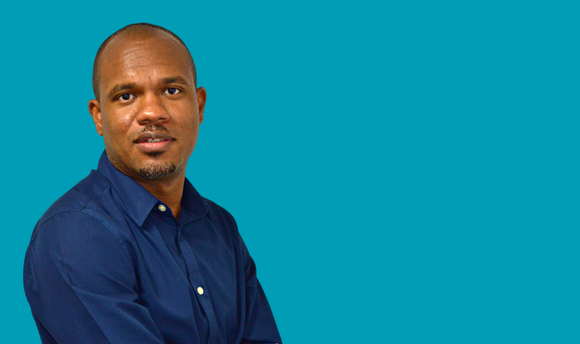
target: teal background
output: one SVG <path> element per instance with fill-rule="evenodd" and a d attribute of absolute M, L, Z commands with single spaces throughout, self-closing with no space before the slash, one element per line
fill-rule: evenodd
<path fill-rule="evenodd" d="M 96 49 L 106 37 L 126 24 L 145 21 L 167 27 L 187 42 L 197 64 L 199 84 L 208 90 L 208 101 L 198 145 L 189 162 L 187 176 L 201 193 L 232 212 L 254 259 L 285 343 L 580 343 L 578 182 L 579 8 L 571 1 L 441 1 L 374 2 L 370 1 L 214 2 L 143 1 L 78 3 L 32 2 L 3 4 L 0 13 L 2 40 L 0 97 L 5 141 L 0 172 L 2 182 L 0 260 L 2 269 L 0 327 L 3 343 L 41 343 L 21 286 L 24 253 L 36 221 L 55 200 L 95 168 L 104 146 L 89 117 L 87 102 L 92 98 L 91 71 Z"/>

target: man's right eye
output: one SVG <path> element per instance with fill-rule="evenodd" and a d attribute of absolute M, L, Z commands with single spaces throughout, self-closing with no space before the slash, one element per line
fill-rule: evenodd
<path fill-rule="evenodd" d="M 124 101 L 128 101 L 132 99 L 133 95 L 129 93 L 127 93 L 120 95 L 118 98 L 119 100 Z"/>

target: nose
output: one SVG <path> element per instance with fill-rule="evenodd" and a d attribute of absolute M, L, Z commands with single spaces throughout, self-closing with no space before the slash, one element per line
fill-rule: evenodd
<path fill-rule="evenodd" d="M 140 124 L 148 124 L 161 123 L 165 122 L 170 118 L 169 113 L 165 107 L 162 100 L 154 94 L 144 94 L 141 99 L 140 104 L 137 115 L 137 122 Z"/>

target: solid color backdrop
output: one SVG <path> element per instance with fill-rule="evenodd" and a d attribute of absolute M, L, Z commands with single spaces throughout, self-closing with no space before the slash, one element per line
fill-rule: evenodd
<path fill-rule="evenodd" d="M 17 2 L 3 4 L 0 13 L 2 40 L 0 97 L 3 135 L 0 261 L 2 265 L 0 329 L 3 343 L 27 344 L 40 342 L 22 287 L 23 257 L 35 222 L 52 203 L 96 167 L 103 145 L 88 114 L 93 58 L 100 43 L 110 34 L 129 23 L 150 22 L 173 30 L 189 47 L 197 64 L 199 84 L 208 90 L 208 101 L 197 147 L 189 162 L 187 176 L 201 193 L 232 212 L 254 259 L 285 343 L 580 343 L 578 175 L 579 7 L 565 1 L 406 1 L 297 1 L 261 1 Z"/>

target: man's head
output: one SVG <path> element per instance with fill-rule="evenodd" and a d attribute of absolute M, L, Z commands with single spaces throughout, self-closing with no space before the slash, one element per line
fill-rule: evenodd
<path fill-rule="evenodd" d="M 195 67 L 190 53 L 181 40 L 174 34 L 163 28 L 149 24 L 133 24 L 118 31 L 109 37 L 100 47 L 95 60 L 93 76 L 93 85 L 96 99 L 89 101 L 89 110 L 94 120 L 97 132 L 104 137 L 106 151 L 113 165 L 122 172 L 137 180 L 169 178 L 184 175 L 187 161 L 195 146 L 206 100 L 206 90 L 202 87 L 196 89 Z"/>
<path fill-rule="evenodd" d="M 167 33 L 177 40 L 187 51 L 193 72 L 194 84 L 197 85 L 197 79 L 196 68 L 192 56 L 184 42 L 175 34 L 171 31 L 160 26 L 147 23 L 137 23 L 128 25 L 120 29 L 111 35 L 102 43 L 97 52 L 94 60 L 92 82 L 95 98 L 100 101 L 100 92 L 99 87 L 100 77 L 99 72 L 100 58 L 103 52 L 108 45 L 115 37 L 122 36 L 145 37 L 149 37 L 153 34 L 160 31 Z"/>

